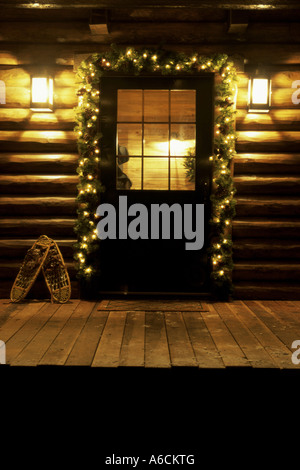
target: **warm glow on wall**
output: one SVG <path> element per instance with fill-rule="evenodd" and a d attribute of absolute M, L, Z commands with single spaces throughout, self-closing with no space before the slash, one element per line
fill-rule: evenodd
<path fill-rule="evenodd" d="M 269 112 L 271 101 L 271 79 L 264 77 L 254 77 L 249 80 L 249 90 L 248 107 L 248 111 L 257 113 L 262 112 Z"/>
<path fill-rule="evenodd" d="M 53 78 L 48 76 L 33 76 L 31 79 L 31 109 L 35 111 L 53 111 Z"/>

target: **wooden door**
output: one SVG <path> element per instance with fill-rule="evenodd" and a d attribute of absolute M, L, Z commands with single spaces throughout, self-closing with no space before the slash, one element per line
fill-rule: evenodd
<path fill-rule="evenodd" d="M 117 209 L 117 239 L 106 239 L 100 241 L 100 253 L 101 277 L 99 290 L 105 292 L 195 292 L 208 291 L 210 272 L 207 251 L 209 235 L 211 168 L 209 157 L 212 153 L 214 100 L 213 95 L 213 73 L 195 77 L 106 77 L 101 80 L 100 90 L 101 168 L 101 180 L 106 189 L 100 203 L 110 204 Z M 175 212 L 170 211 L 170 236 L 163 234 L 163 224 L 169 212 L 160 211 L 160 235 L 151 232 L 153 224 L 152 208 L 174 208 L 173 204 L 182 213 L 182 224 L 186 206 L 192 207 L 195 224 L 196 205 L 204 204 L 204 246 L 199 250 L 186 250 L 185 225 L 182 229 L 182 240 L 175 235 Z M 120 230 L 118 210 L 121 196 L 123 207 L 126 202 L 128 208 L 135 204 L 143 205 L 148 215 L 148 238 L 144 236 L 133 239 L 124 233 L 124 227 Z M 135 217 L 127 217 L 128 225 Z"/>

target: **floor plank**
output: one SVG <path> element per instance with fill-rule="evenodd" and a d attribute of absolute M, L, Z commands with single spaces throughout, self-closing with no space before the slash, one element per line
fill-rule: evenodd
<path fill-rule="evenodd" d="M 92 363 L 92 367 L 118 367 L 119 363 L 120 353 L 124 330 L 127 312 L 117 311 L 119 312 L 110 312 L 102 335 L 99 343 Z"/>
<path fill-rule="evenodd" d="M 200 313 L 190 312 L 183 312 L 182 314 L 186 327 L 198 365 L 201 368 L 224 368 L 225 366 L 208 330 L 202 317 Z"/>
<path fill-rule="evenodd" d="M 214 302 L 206 301 L 203 305 L 203 311 L 169 311 L 131 310 L 127 307 L 122 311 L 110 311 L 107 307 L 100 309 L 103 302 L 97 302 L 74 300 L 62 305 L 48 302 L 30 301 L 14 304 L 3 298 L 0 303 L 0 339 L 6 343 L 7 364 L 25 366 L 49 365 L 72 366 L 162 368 L 180 367 L 207 368 L 250 367 L 264 369 L 271 368 L 300 370 L 300 364 L 292 364 L 292 343 L 300 338 L 300 302 L 255 300 L 226 302 Z"/>
<path fill-rule="evenodd" d="M 134 311 L 136 312 L 128 312 L 127 315 L 123 340 L 121 348 L 120 357 L 120 366 L 141 367 L 145 366 L 145 312 Z"/>
<path fill-rule="evenodd" d="M 207 304 L 209 312 L 205 313 L 202 315 L 206 325 L 215 343 L 224 363 L 228 367 L 243 367 L 251 365 L 245 356 L 245 355 L 239 346 L 221 318 L 220 317 L 213 304 Z"/>
<path fill-rule="evenodd" d="M 66 365 L 71 366 L 91 366 L 95 353 L 106 323 L 109 313 L 108 311 L 99 310 L 95 307 L 77 338 L 73 347 L 66 361 Z"/>
<path fill-rule="evenodd" d="M 52 343 L 49 348 L 39 362 L 40 365 L 64 365 L 78 337 L 91 313 L 95 307 L 95 303 L 86 301 L 82 301 L 73 307 L 73 311 Z"/>
<path fill-rule="evenodd" d="M 265 350 L 257 339 L 248 329 L 243 322 L 240 321 L 236 316 L 234 312 L 230 307 L 230 304 L 218 303 L 214 303 L 215 308 L 240 347 L 248 360 L 254 368 L 276 368 L 277 364 L 273 361 L 271 357 Z"/>
<path fill-rule="evenodd" d="M 171 367 L 169 350 L 166 331 L 164 315 L 162 312 L 146 312 L 145 321 L 145 367 L 150 368 L 169 368 Z"/>
<path fill-rule="evenodd" d="M 291 354 L 287 347 L 281 342 L 244 302 L 240 301 L 235 301 L 229 304 L 238 318 L 245 323 L 247 327 L 253 334 L 272 358 L 278 366 L 280 368 L 295 368 L 291 361 Z"/>
<path fill-rule="evenodd" d="M 37 365 L 56 337 L 74 310 L 74 306 L 73 301 L 65 305 L 57 304 L 48 304 L 43 313 L 42 320 L 49 314 L 44 325 L 39 330 L 37 333 L 25 347 L 11 363 L 14 366 L 33 366 Z"/>
<path fill-rule="evenodd" d="M 18 356 L 29 344 L 32 340 L 49 320 L 55 313 L 59 309 L 59 304 L 55 304 L 45 303 L 43 307 L 34 314 L 7 342 L 7 355 L 8 363 L 12 365 L 14 364 L 14 361 Z"/>
<path fill-rule="evenodd" d="M 280 302 L 274 301 L 271 303 L 268 301 L 264 301 L 263 304 L 265 306 L 272 309 L 273 313 L 284 322 L 292 325 L 295 329 L 299 330 L 300 324 L 300 310 L 296 303 L 284 302 L 285 301 Z"/>
<path fill-rule="evenodd" d="M 283 302 L 283 305 L 287 305 L 290 309 L 291 308 L 300 315 L 300 301 L 287 301 Z"/>
<path fill-rule="evenodd" d="M 20 304 L 16 306 L 16 310 L 12 313 L 6 321 L 0 328 L 0 336 L 1 340 L 6 342 L 31 318 L 44 307 L 45 303 L 41 302 L 35 302 L 37 303 Z"/>
<path fill-rule="evenodd" d="M 181 312 L 166 312 L 165 315 L 166 328 L 172 366 L 196 367 L 197 363 L 195 355 L 189 339 L 189 338 Z"/>
<path fill-rule="evenodd" d="M 22 303 L 24 302 L 18 303 L 14 303 L 7 299 L 1 299 L 2 301 L 0 305 L 0 327 L 5 324 L 8 320 L 14 316 L 19 312 L 25 309 L 25 307 L 29 304 L 27 303 Z"/>
<path fill-rule="evenodd" d="M 295 339 L 300 339 L 300 324 L 297 329 L 286 322 L 282 321 L 279 316 L 274 313 L 274 305 L 270 308 L 262 302 L 258 301 L 245 301 L 245 304 L 254 312 L 257 317 L 261 319 L 270 330 L 277 336 L 279 340 L 285 344 L 288 349 L 292 352 L 291 345 Z"/>

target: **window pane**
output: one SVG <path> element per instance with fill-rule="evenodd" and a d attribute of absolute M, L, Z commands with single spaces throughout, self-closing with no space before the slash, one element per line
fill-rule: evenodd
<path fill-rule="evenodd" d="M 118 124 L 117 133 L 118 131 L 118 149 L 117 151 L 118 155 L 138 155 L 136 156 L 142 155 L 142 124 L 123 124 Z"/>
<path fill-rule="evenodd" d="M 171 90 L 171 122 L 196 122 L 196 90 Z"/>
<path fill-rule="evenodd" d="M 136 190 L 141 189 L 142 185 L 141 184 L 141 180 L 142 158 L 136 158 L 132 157 L 128 159 L 129 160 L 122 164 L 122 158 L 118 156 L 116 165 L 117 171 L 117 189 L 127 189 Z"/>
<path fill-rule="evenodd" d="M 165 124 L 144 124 L 144 155 L 149 156 L 169 156 L 169 126 Z"/>
<path fill-rule="evenodd" d="M 195 169 L 195 158 L 170 158 L 170 171 L 171 169 L 170 178 L 170 190 L 195 190 L 195 177 L 193 177 Z"/>
<path fill-rule="evenodd" d="M 144 90 L 144 122 L 169 122 L 169 90 Z"/>
<path fill-rule="evenodd" d="M 133 122 L 142 122 L 142 90 L 118 90 L 118 121 Z"/>
<path fill-rule="evenodd" d="M 196 126 L 193 124 L 172 124 L 171 127 L 170 155 L 174 156 L 189 156 L 187 155 L 195 156 L 195 148 Z"/>
<path fill-rule="evenodd" d="M 152 190 L 168 190 L 168 176 L 169 158 L 144 158 L 144 174 L 143 185 L 144 189 Z"/>

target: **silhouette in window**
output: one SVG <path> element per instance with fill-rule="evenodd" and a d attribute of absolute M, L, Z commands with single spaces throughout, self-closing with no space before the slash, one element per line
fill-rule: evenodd
<path fill-rule="evenodd" d="M 117 189 L 130 189 L 132 185 L 131 181 L 128 177 L 123 171 L 123 164 L 129 161 L 129 156 L 127 148 L 123 146 L 118 145 L 118 158 L 117 179 Z"/>

